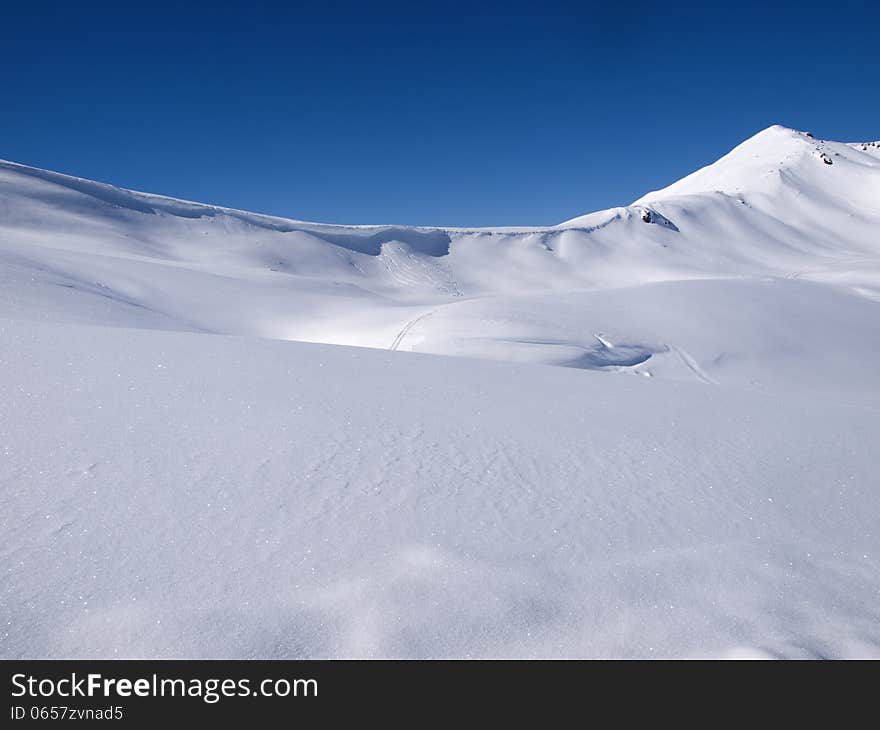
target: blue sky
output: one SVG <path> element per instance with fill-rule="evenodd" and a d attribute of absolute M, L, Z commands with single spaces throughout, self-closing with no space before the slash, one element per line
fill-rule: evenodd
<path fill-rule="evenodd" d="M 880 15 L 867 4 L 661 3 L 259 3 L 228 3 L 211 9 L 167 4 L 36 2 L 4 3 L 4 37 L 0 49 L 0 157 L 137 189 L 296 218 L 331 222 L 466 225 L 547 225 L 597 209 L 624 204 L 717 158 L 743 139 L 774 122 L 811 131 L 819 137 L 848 140 L 880 139 Z"/>

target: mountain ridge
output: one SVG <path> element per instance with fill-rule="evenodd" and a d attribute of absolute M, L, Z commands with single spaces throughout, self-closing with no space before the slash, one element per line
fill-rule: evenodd
<path fill-rule="evenodd" d="M 448 226 L 406 225 L 393 223 L 371 224 L 345 224 L 310 221 L 270 214 L 253 212 L 242 209 L 136 190 L 0 158 L 0 168 L 32 176 L 48 182 L 58 184 L 122 207 L 130 206 L 142 212 L 163 212 L 184 217 L 222 213 L 233 215 L 243 214 L 256 220 L 262 220 L 297 226 L 364 229 L 407 228 L 462 232 L 503 232 L 522 231 L 526 232 L 554 230 L 586 217 L 612 211 L 624 210 L 661 197 L 667 197 L 684 183 L 729 160 L 770 137 L 812 141 L 817 152 L 826 144 L 843 146 L 866 153 L 880 162 L 880 142 L 837 142 L 815 139 L 811 133 L 777 125 L 772 125 L 745 140 L 716 161 L 663 188 L 646 193 L 627 206 L 618 206 L 589 213 L 549 226 Z M 696 192 L 711 192 L 710 187 Z"/>
<path fill-rule="evenodd" d="M 741 332 L 739 346 L 700 335 L 697 343 L 681 328 L 683 311 L 669 333 L 651 312 L 701 280 L 809 282 L 831 288 L 828 294 L 880 302 L 880 146 L 824 142 L 796 130 L 773 126 L 750 138 L 710 165 L 627 206 L 598 211 L 551 227 L 518 229 L 332 225 L 289 220 L 132 191 L 11 163 L 0 163 L 0 280 L 6 293 L 6 311 L 23 317 L 220 333 L 520 361 L 716 381 L 711 360 L 744 346 L 750 328 L 764 333 L 769 326 L 756 309 L 732 329 Z M 641 314 L 620 332 L 616 289 L 633 288 L 626 298 Z M 732 294 L 718 287 L 700 294 L 709 310 L 721 315 Z M 828 338 L 842 323 L 819 316 L 815 337 Z M 613 332 L 627 347 L 601 347 L 602 332 Z M 806 296 L 801 288 L 786 284 L 793 298 Z"/>

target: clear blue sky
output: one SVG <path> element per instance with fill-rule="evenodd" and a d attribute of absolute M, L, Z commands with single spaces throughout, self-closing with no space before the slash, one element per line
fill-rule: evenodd
<path fill-rule="evenodd" d="M 550 224 L 593 210 L 626 203 L 717 158 L 741 140 L 774 122 L 811 131 L 819 137 L 849 140 L 880 139 L 880 10 L 867 3 L 597 3 L 455 3 L 220 3 L 199 8 L 197 4 L 35 2 L 4 3 L 0 66 L 0 157 L 143 190 L 297 218 L 333 222 L 467 225 Z"/>

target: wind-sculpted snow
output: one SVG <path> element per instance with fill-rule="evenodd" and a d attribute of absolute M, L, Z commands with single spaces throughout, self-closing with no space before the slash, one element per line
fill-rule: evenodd
<path fill-rule="evenodd" d="M 3 656 L 652 656 L 751 654 L 778 656 L 876 655 L 880 649 L 876 434 L 880 428 L 879 410 L 803 395 L 781 398 L 742 390 L 570 370 L 240 338 L 4 321 L 2 327 L 3 536 L 2 649 Z"/>
<path fill-rule="evenodd" d="M 142 193 L 10 163 L 0 163 L 0 368 L 0 656 L 309 656 L 880 656 L 880 500 L 876 435 L 880 430 L 880 147 L 875 143 L 842 144 L 773 126 L 711 165 L 628 206 L 593 213 L 553 227 L 481 229 L 337 225 L 296 221 Z"/>

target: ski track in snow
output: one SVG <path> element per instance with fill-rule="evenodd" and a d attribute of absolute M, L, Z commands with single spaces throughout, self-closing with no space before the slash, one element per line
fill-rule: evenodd
<path fill-rule="evenodd" d="M 397 335 L 389 348 L 392 351 L 396 351 L 399 347 L 405 337 L 414 326 L 432 314 L 432 312 L 426 313 L 409 321 L 401 330 Z"/>
<path fill-rule="evenodd" d="M 707 384 L 714 385 L 719 385 L 718 381 L 709 376 L 689 354 L 680 348 L 675 346 L 667 345 L 668 349 L 676 354 L 687 367 L 691 371 L 696 375 L 699 380 Z"/>

